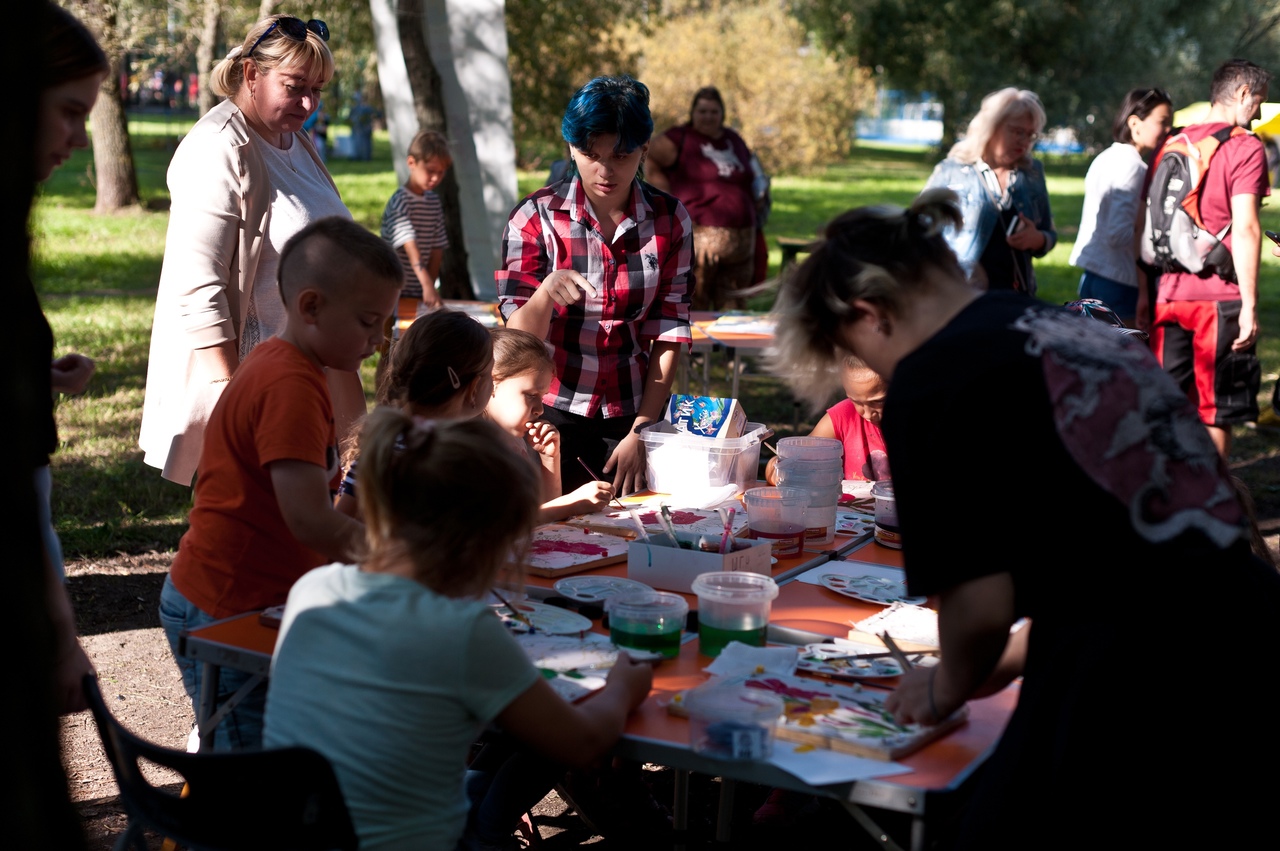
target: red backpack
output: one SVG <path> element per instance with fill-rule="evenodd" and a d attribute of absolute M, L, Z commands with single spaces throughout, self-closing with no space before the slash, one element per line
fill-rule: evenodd
<path fill-rule="evenodd" d="M 1241 127 L 1228 127 L 1193 142 L 1185 131 L 1170 136 L 1163 145 L 1153 166 L 1153 176 L 1149 185 L 1141 251 L 1142 260 L 1166 272 L 1184 271 L 1203 276 L 1215 274 L 1227 281 L 1235 281 L 1234 265 L 1230 252 L 1222 241 L 1231 228 L 1230 222 L 1217 234 L 1206 230 L 1199 208 L 1200 193 L 1214 155 L 1225 141 L 1249 131 Z"/>

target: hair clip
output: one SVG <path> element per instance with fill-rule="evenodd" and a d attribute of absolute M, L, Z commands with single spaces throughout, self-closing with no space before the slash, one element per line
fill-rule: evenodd
<path fill-rule="evenodd" d="M 461 385 L 461 382 L 457 373 L 451 366 L 446 367 L 448 376 L 452 387 L 456 390 L 460 389 Z"/>

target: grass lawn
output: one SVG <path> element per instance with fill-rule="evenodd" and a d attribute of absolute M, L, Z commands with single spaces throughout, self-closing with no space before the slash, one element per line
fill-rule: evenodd
<path fill-rule="evenodd" d="M 60 400 L 58 414 L 62 444 L 54 460 L 54 513 L 68 558 L 174 548 L 186 525 L 190 490 L 161 480 L 156 470 L 143 465 L 136 443 L 141 414 L 151 321 L 167 223 L 165 173 L 179 134 L 189 128 L 191 120 L 149 116 L 132 119 L 130 126 L 144 207 L 112 216 L 95 216 L 90 154 L 80 151 L 45 184 L 32 222 L 35 241 L 34 276 L 57 340 L 57 354 L 78 350 L 96 359 L 99 368 L 85 396 Z M 826 220 L 848 208 L 869 203 L 908 204 L 926 180 L 932 165 L 928 153 L 879 147 L 858 148 L 850 160 L 810 177 L 774 177 L 774 208 L 767 236 L 811 238 Z M 1067 264 L 1079 219 L 1087 161 L 1078 158 L 1046 161 L 1051 201 L 1059 230 L 1059 246 L 1036 265 L 1042 298 L 1059 303 L 1073 297 L 1079 273 Z M 378 133 L 372 162 L 331 161 L 332 174 L 356 220 L 376 231 L 385 201 L 397 187 L 386 133 Z M 795 410 L 784 388 L 756 369 L 743 380 L 741 396 L 749 417 L 789 434 L 796 418 L 805 434 L 813 421 Z M 1265 250 L 1260 284 L 1264 394 L 1269 394 L 1280 360 L 1280 262 Z M 1275 453 L 1280 443 L 1268 430 L 1241 431 L 1237 435 L 1236 455 L 1242 458 Z M 521 173 L 518 186 L 523 194 L 542 184 L 545 174 Z M 723 361 L 715 359 L 712 389 L 727 392 Z M 1280 214 L 1264 208 L 1263 227 L 1280 231 Z M 777 271 L 781 254 L 775 246 L 770 253 L 771 274 Z M 771 297 L 764 295 L 756 306 L 767 308 Z"/>

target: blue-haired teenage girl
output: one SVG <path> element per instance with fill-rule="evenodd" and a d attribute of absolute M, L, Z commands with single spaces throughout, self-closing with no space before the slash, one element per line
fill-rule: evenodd
<path fill-rule="evenodd" d="M 503 240 L 503 265 L 495 274 L 502 313 L 510 327 L 530 332 L 552 343 L 556 370 L 545 403 L 544 418 L 560 430 L 565 458 L 582 458 L 590 469 L 613 481 L 617 493 L 629 493 L 643 488 L 645 462 L 638 429 L 662 417 L 681 347 L 691 342 L 688 317 L 693 241 L 691 220 L 678 200 L 641 181 L 640 174 L 653 128 L 647 87 L 628 76 L 594 78 L 572 96 L 561 125 L 573 166 L 567 178 L 531 194 L 512 212 Z M 564 465 L 566 491 L 590 481 L 581 464 Z"/>

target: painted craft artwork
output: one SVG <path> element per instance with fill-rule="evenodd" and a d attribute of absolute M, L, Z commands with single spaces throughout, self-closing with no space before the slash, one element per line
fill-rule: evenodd
<path fill-rule="evenodd" d="M 801 649 L 796 669 L 807 673 L 844 680 L 880 679 L 899 676 L 902 672 L 902 666 L 881 647 L 849 643 L 806 645 Z M 908 660 L 915 665 L 927 667 L 936 664 L 936 657 L 917 653 L 907 653 Z M 857 658 L 863 654 L 867 658 Z"/>
<path fill-rule="evenodd" d="M 866 690 L 855 684 L 828 683 L 796 676 L 761 674 L 736 678 L 725 681 L 772 692 L 783 698 L 785 709 L 774 735 L 779 739 L 876 759 L 893 760 L 908 755 L 965 722 L 968 714 L 967 707 L 962 707 L 938 725 L 898 724 L 884 707 L 887 691 Z M 672 714 L 683 715 L 682 695 L 677 695 L 668 708 Z"/>
<path fill-rule="evenodd" d="M 908 595 L 906 584 L 902 581 L 875 576 L 850 576 L 838 573 L 827 573 L 818 578 L 822 586 L 841 595 L 873 604 L 887 606 L 897 602 L 913 605 L 923 604 L 928 598 Z"/>
<path fill-rule="evenodd" d="M 531 574 L 547 577 L 562 576 L 627 560 L 628 541 L 621 536 L 602 533 L 580 527 L 560 524 L 550 524 L 539 527 L 535 530 L 525 567 Z"/>
<path fill-rule="evenodd" d="M 717 510 L 707 509 L 670 507 L 671 522 L 677 532 L 713 536 L 717 542 L 723 531 L 723 522 Z M 630 512 L 614 508 L 598 513 L 574 518 L 571 523 L 585 527 L 635 537 L 637 533 Z M 635 506 L 635 511 L 649 534 L 661 534 L 663 530 L 660 515 L 660 502 L 652 502 Z M 735 538 L 745 534 L 748 519 L 744 511 L 739 506 L 732 523 L 732 528 Z"/>
<path fill-rule="evenodd" d="M 604 636 L 592 632 L 581 636 L 562 636 L 524 633 L 516 636 L 516 640 L 554 691 L 567 701 L 573 702 L 604 687 L 608 672 L 616 662 L 619 650 Z"/>

